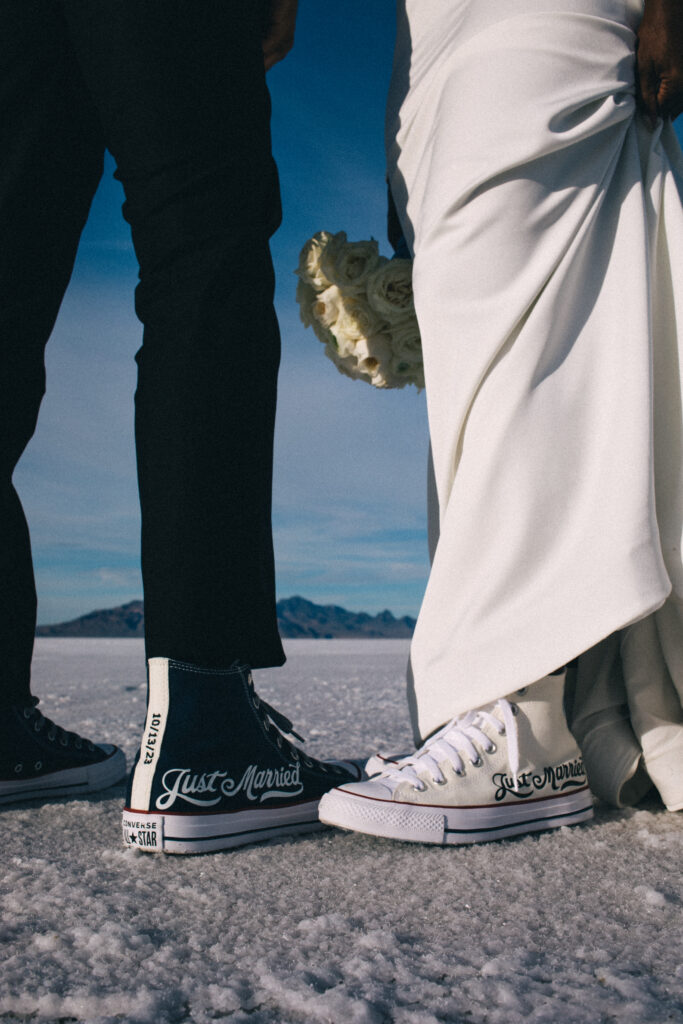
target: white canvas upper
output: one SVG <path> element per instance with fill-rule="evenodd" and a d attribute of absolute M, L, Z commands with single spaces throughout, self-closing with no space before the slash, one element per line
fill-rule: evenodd
<path fill-rule="evenodd" d="M 529 687 L 478 710 L 453 720 L 432 736 L 413 756 L 399 760 L 366 782 L 345 784 L 323 797 L 319 814 L 326 823 L 396 838 L 436 842 L 464 842 L 498 838 L 498 829 L 509 835 L 590 818 L 592 803 L 580 751 L 566 724 L 563 709 L 564 674 L 549 676 Z M 397 806 L 420 808 L 418 816 L 397 815 Z"/>

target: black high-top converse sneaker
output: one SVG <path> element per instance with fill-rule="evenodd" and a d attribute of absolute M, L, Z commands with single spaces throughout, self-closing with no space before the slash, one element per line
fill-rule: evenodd
<path fill-rule="evenodd" d="M 248 667 L 236 665 L 224 670 L 209 670 L 163 658 L 149 659 L 149 692 L 147 717 L 140 751 L 132 772 L 123 817 L 124 843 L 142 850 L 172 853 L 202 853 L 320 828 L 317 810 L 320 797 L 331 788 L 360 778 L 362 772 L 351 762 L 321 762 L 307 756 L 283 734 L 295 736 L 290 721 L 257 696 Z"/>
<path fill-rule="evenodd" d="M 64 796 L 77 796 L 105 788 L 121 780 L 127 771 L 123 751 L 112 745 L 98 745 L 58 726 L 40 712 L 34 703 L 25 707 L 13 707 L 0 711 L 0 804 L 27 799 Z"/>

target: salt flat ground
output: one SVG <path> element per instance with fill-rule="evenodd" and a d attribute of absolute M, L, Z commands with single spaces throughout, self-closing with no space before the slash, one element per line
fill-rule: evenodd
<path fill-rule="evenodd" d="M 443 849 L 378 840 L 331 831 L 201 857 L 159 857 L 121 848 L 119 833 L 123 785 L 89 800 L 17 805 L 1 812 L 3 863 L 0 978 L 0 1020 L 66 1022 L 195 1022 L 378 1024 L 562 1022 L 683 1022 L 683 815 L 667 814 L 655 800 L 626 813 L 600 807 L 592 825 L 477 847 Z M 294 641 L 287 644 L 289 660 L 285 668 L 257 673 L 260 692 L 292 717 L 316 754 L 365 755 L 380 745 L 401 749 L 410 744 L 403 692 L 406 641 Z M 118 742 L 132 759 L 144 717 L 145 697 L 142 644 L 136 640 L 43 640 L 37 643 L 35 682 L 45 712 L 97 739 Z"/>

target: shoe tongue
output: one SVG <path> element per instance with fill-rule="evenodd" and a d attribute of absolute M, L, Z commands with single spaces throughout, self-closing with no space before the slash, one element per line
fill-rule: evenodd
<path fill-rule="evenodd" d="M 466 713 L 452 722 L 449 727 L 455 727 L 461 729 L 465 729 L 469 726 L 473 725 L 482 730 L 489 733 L 491 725 L 486 716 L 490 715 L 502 724 L 506 724 L 499 700 L 480 708 Z"/>

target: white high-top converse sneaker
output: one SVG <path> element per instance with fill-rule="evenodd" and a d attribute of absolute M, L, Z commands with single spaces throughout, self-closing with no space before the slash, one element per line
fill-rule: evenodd
<path fill-rule="evenodd" d="M 454 719 L 426 741 L 414 755 L 386 765 L 385 769 L 365 782 L 345 784 L 334 788 L 321 799 L 319 814 L 323 823 L 382 837 L 444 845 L 480 842 L 582 822 L 593 817 L 593 805 L 580 752 L 567 726 L 563 709 L 564 673 L 552 675 L 497 702 Z"/>

